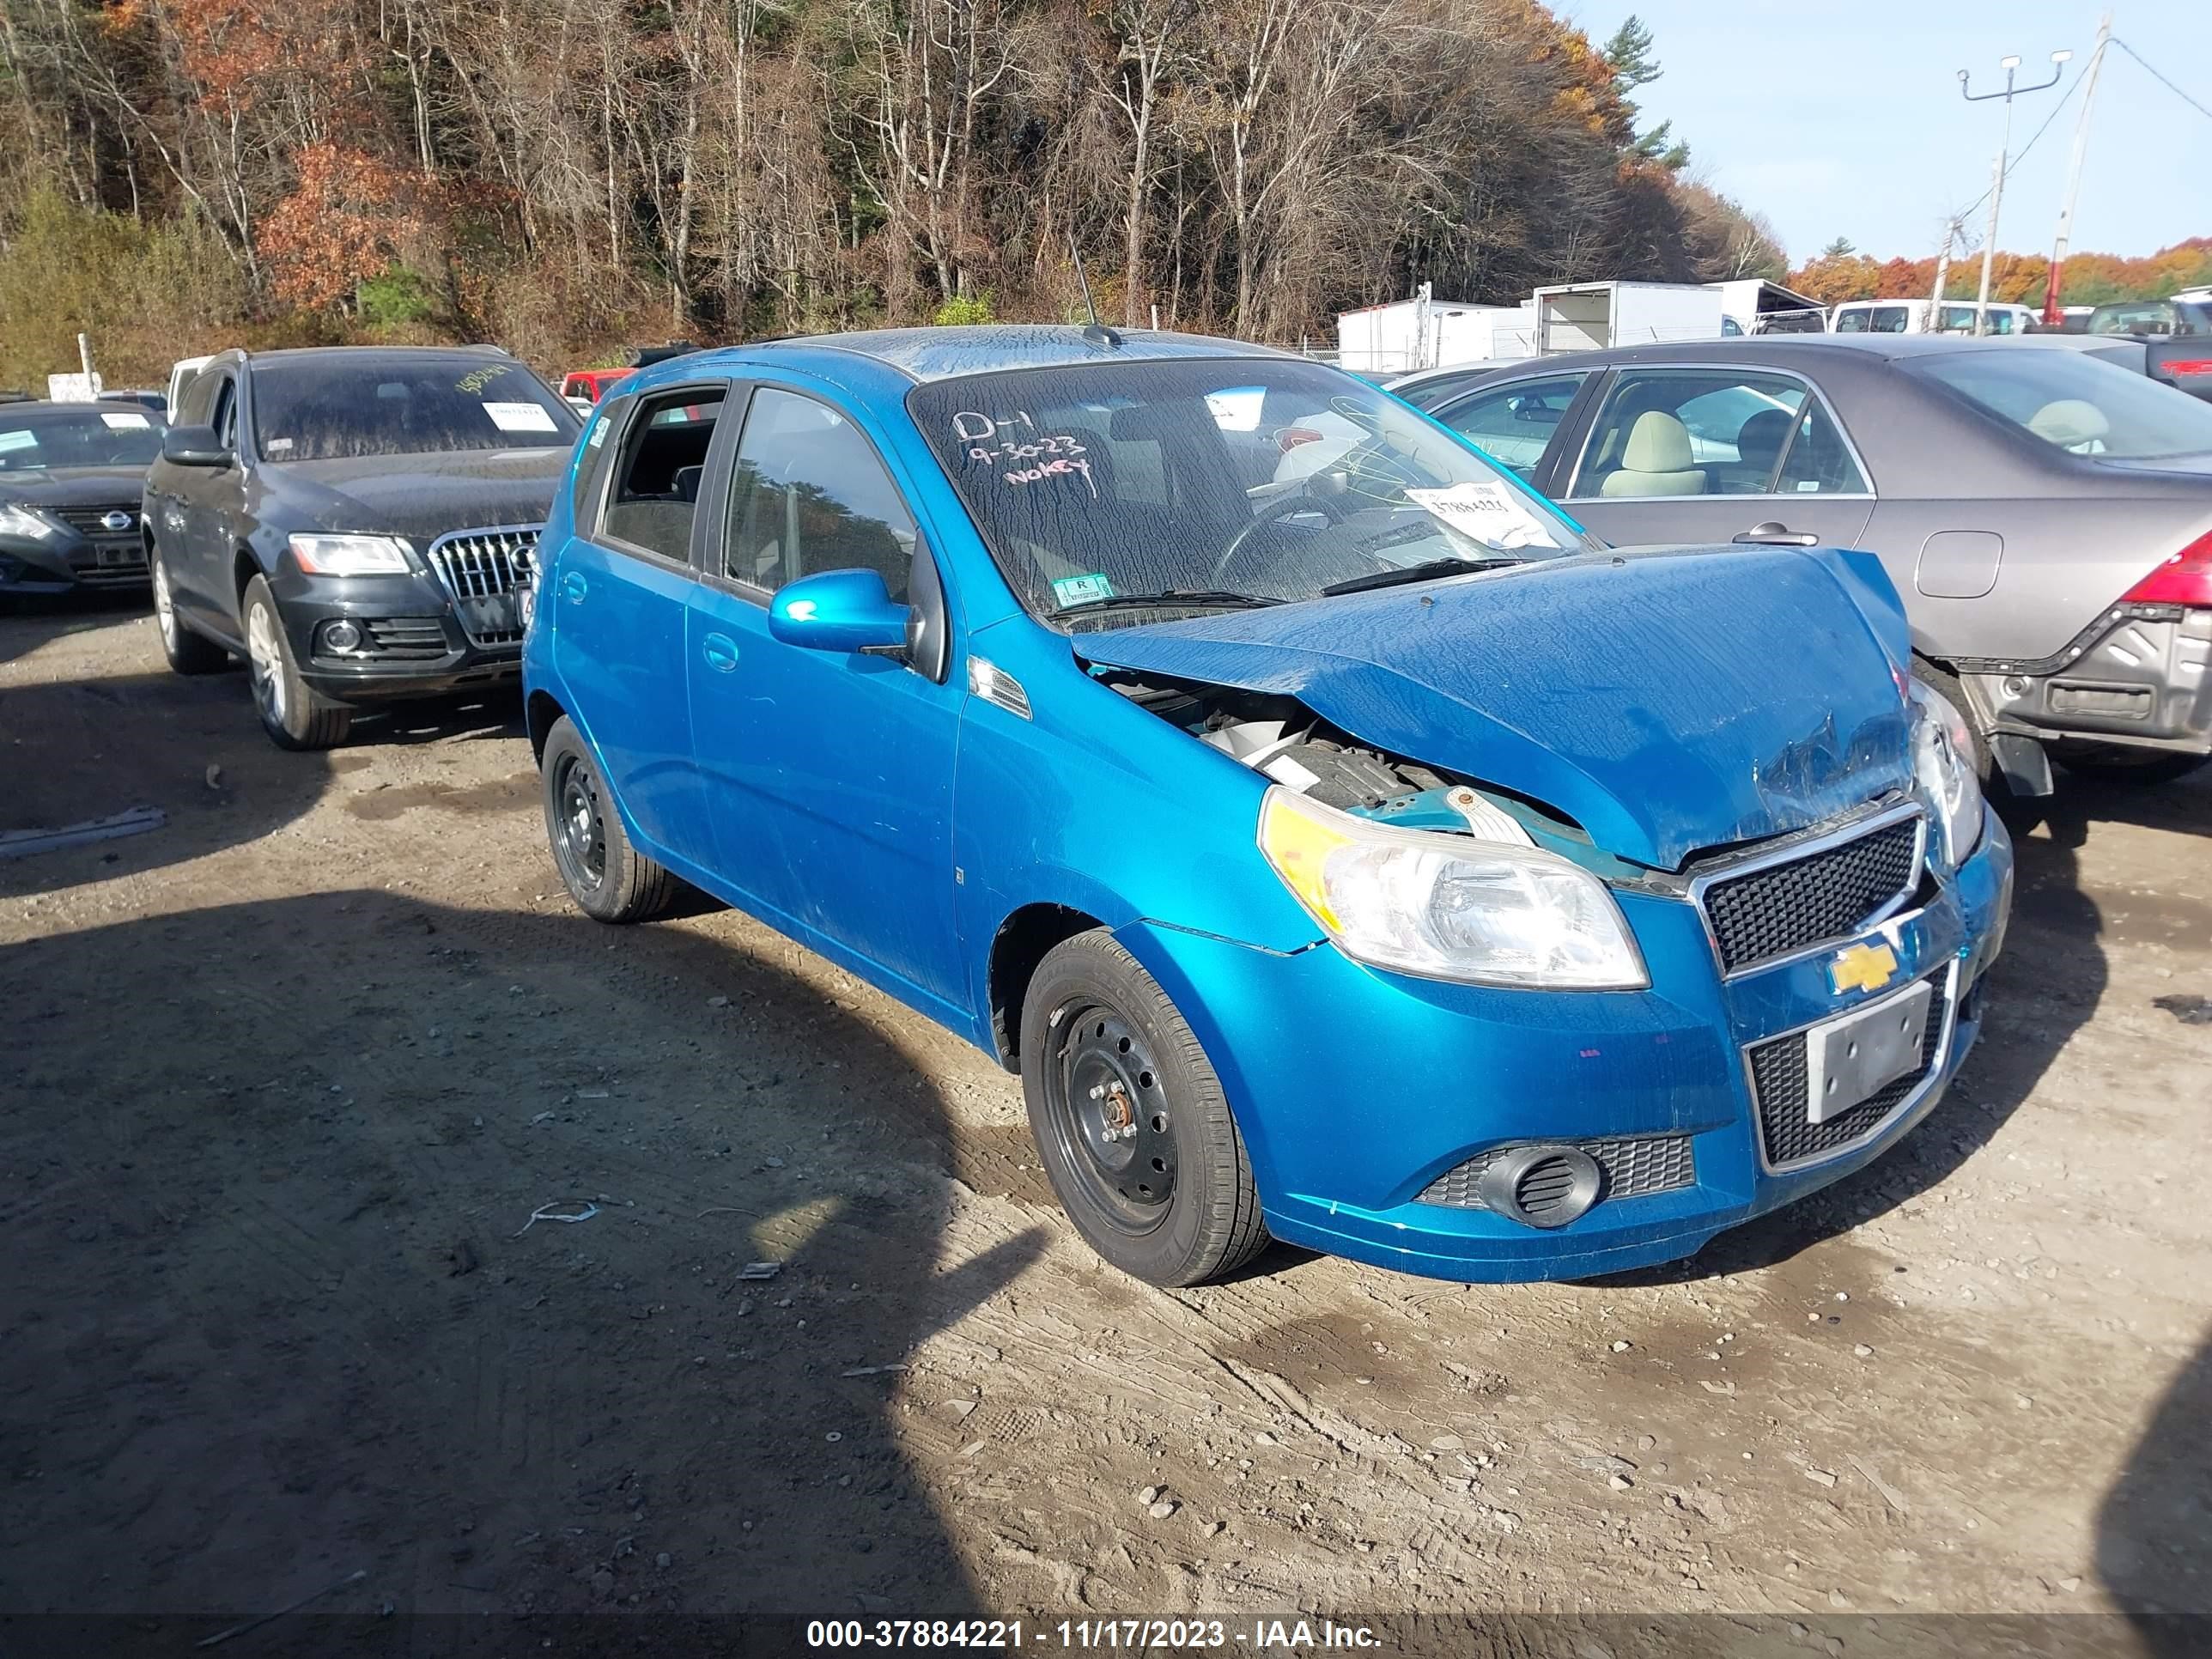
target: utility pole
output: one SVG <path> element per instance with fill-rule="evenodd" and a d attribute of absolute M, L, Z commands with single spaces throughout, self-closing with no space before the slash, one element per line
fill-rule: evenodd
<path fill-rule="evenodd" d="M 2056 327 L 2063 323 L 2061 301 L 2063 264 L 2067 254 L 2084 161 L 2091 116 L 2100 66 L 2112 35 L 2112 13 L 2108 9 L 2101 19 L 2094 46 L 2086 66 L 2083 100 L 2073 140 L 2067 181 L 2051 261 L 2042 319 L 2046 325 Z"/>
<path fill-rule="evenodd" d="M 1941 309 L 1945 295 L 1954 246 L 1964 234 L 1963 216 L 1954 215 L 1946 222 L 1942 243 L 1936 264 L 1930 301 L 1929 331 L 1936 331 L 1940 325 Z"/>
<path fill-rule="evenodd" d="M 1987 236 L 1984 247 L 1974 332 L 1978 336 L 1986 333 L 1992 262 L 1996 241 L 2004 183 L 2008 165 L 2013 99 L 2017 95 L 2043 90 L 2057 84 L 2063 72 L 2061 66 L 2072 57 L 2070 51 L 2063 50 L 2052 52 L 2053 74 L 2047 81 L 2023 88 L 2015 85 L 2016 74 L 2022 60 L 2015 54 L 1999 60 L 2006 76 L 2003 91 L 1976 94 L 1970 91 L 1968 70 L 1957 71 L 1962 96 L 1970 102 L 2002 99 L 2005 106 L 2002 143 L 1996 158 Z"/>

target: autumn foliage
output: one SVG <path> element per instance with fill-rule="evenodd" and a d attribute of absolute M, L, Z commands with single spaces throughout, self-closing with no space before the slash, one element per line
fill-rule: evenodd
<path fill-rule="evenodd" d="M 2063 273 L 2062 303 L 2089 305 L 2123 300 L 2165 297 L 2179 289 L 2212 283 L 2212 237 L 2185 240 L 2146 258 L 2129 258 L 2096 252 L 2069 253 Z M 1790 286 L 1828 305 L 1855 300 L 1929 296 L 1933 291 L 1936 259 L 1878 261 L 1854 252 L 1823 255 L 1790 273 Z M 1991 259 L 1991 300 L 2041 307 L 2048 284 L 2050 264 L 2046 257 L 2000 252 Z M 1975 254 L 1955 256 L 1946 277 L 1946 298 L 1972 299 L 1978 293 L 1980 261 Z"/>

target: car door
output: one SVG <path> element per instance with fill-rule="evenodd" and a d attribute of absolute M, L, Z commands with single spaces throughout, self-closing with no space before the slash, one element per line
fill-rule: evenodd
<path fill-rule="evenodd" d="M 171 578 L 184 589 L 188 609 L 225 638 L 240 640 L 236 589 L 232 579 L 235 550 L 241 543 L 246 483 L 240 440 L 240 371 L 228 367 L 196 380 L 191 402 L 204 411 L 203 422 L 213 430 L 228 459 L 222 466 L 171 469 L 179 480 L 181 558 Z"/>
<path fill-rule="evenodd" d="M 1567 418 L 1592 373 L 1587 369 L 1520 379 L 1491 386 L 1440 405 L 1434 411 L 1434 417 L 1474 443 L 1490 457 L 1530 483 L 1538 483 L 1545 459 L 1555 448 L 1560 434 L 1572 425 Z"/>
<path fill-rule="evenodd" d="M 617 449 L 602 483 L 580 506 L 575 537 L 562 556 L 555 591 L 537 595 L 542 620 L 552 624 L 554 661 L 631 827 L 651 854 L 679 870 L 712 867 L 714 843 L 692 756 L 685 655 L 686 612 L 696 581 L 693 545 L 704 465 L 728 399 L 726 382 L 678 386 L 641 396 L 603 423 Z"/>
<path fill-rule="evenodd" d="M 1552 491 L 1571 515 L 1615 544 L 1727 544 L 1856 546 L 1871 516 L 1875 499 L 1871 479 L 1825 398 L 1802 376 L 1762 368 L 1670 366 L 1619 369 L 1601 392 L 1595 414 L 1574 457 L 1560 457 L 1551 476 Z"/>
<path fill-rule="evenodd" d="M 846 951 L 920 997 L 954 1011 L 965 1005 L 964 969 L 956 945 L 951 854 L 951 787 L 963 686 L 952 677 L 951 601 L 907 490 L 850 409 L 795 386 L 762 384 L 751 392 L 740 434 L 717 479 L 712 560 L 693 596 L 687 659 L 694 743 L 726 878 L 798 935 Z M 802 576 L 856 567 L 878 569 L 893 597 L 915 606 L 920 625 L 910 660 L 787 646 L 769 633 L 767 603 L 776 589 Z"/>

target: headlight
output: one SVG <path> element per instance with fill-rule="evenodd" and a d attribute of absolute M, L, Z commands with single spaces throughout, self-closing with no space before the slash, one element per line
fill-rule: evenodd
<path fill-rule="evenodd" d="M 36 512 L 13 503 L 0 503 L 0 534 L 33 539 L 46 539 L 59 535 L 59 526 Z"/>
<path fill-rule="evenodd" d="M 1277 786 L 1262 800 L 1259 844 L 1279 876 L 1346 954 L 1362 962 L 1425 976 L 1498 986 L 1582 989 L 1642 989 L 1650 982 L 1638 948 L 1611 894 L 1594 874 L 1548 853 L 1442 834 L 1395 830 L 1332 809 Z"/>
<path fill-rule="evenodd" d="M 361 535 L 296 534 L 289 537 L 289 548 L 301 569 L 309 574 L 337 576 L 355 576 L 410 573 L 412 568 L 405 544 L 396 538 Z"/>
<path fill-rule="evenodd" d="M 1912 707 L 1911 744 L 1916 781 L 1934 820 L 1929 850 L 1940 870 L 1950 872 L 1972 853 L 1983 833 L 1984 804 L 1974 763 L 1974 739 L 1963 715 L 1946 697 L 1914 678 L 1908 687 Z"/>

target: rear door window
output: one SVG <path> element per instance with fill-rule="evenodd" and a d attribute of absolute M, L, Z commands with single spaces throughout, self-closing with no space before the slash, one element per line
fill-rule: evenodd
<path fill-rule="evenodd" d="M 1568 495 L 1579 498 L 1635 499 L 1773 494 L 1786 450 L 1804 422 L 1808 388 L 1795 377 L 1772 373 L 1685 368 L 1623 372 L 1610 388 L 1584 448 Z"/>
<path fill-rule="evenodd" d="M 617 468 L 601 520 L 602 536 L 678 564 L 688 562 L 699 492 L 712 435 L 724 408 L 723 387 L 689 387 L 641 399 L 623 437 Z"/>

